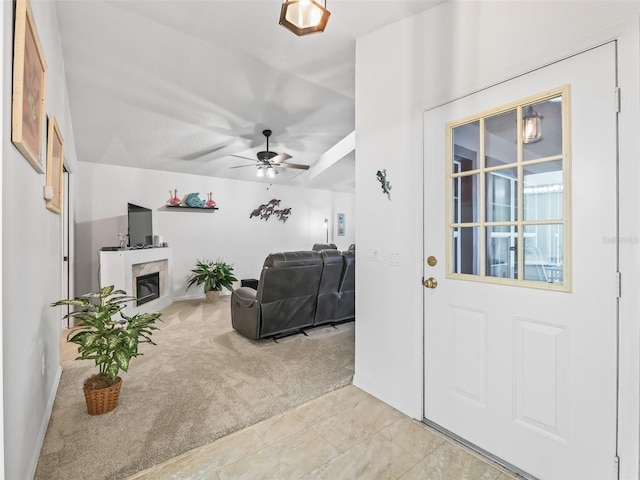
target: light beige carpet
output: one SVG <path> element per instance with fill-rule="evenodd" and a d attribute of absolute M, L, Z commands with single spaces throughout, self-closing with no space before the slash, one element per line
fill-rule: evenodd
<path fill-rule="evenodd" d="M 64 361 L 62 376 L 35 476 L 36 480 L 52 479 L 83 480 L 121 479 L 235 431 L 287 410 L 350 383 L 354 369 L 354 322 L 310 330 L 309 336 L 297 335 L 280 339 L 278 344 L 271 340 L 251 341 L 237 334 L 231 327 L 229 297 L 222 297 L 218 304 L 208 304 L 201 300 L 177 302 L 164 310 L 160 330 L 153 335 L 158 346 L 143 345 L 144 356 L 132 359 L 129 372 L 123 374 L 123 385 L 118 407 L 113 412 L 95 417 L 87 414 L 81 383 L 95 368 L 87 361 Z"/>

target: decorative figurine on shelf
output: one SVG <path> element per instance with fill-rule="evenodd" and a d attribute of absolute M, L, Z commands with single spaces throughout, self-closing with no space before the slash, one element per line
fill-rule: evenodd
<path fill-rule="evenodd" d="M 126 240 L 128 236 L 128 234 L 118 233 L 119 243 L 120 249 L 122 250 L 126 250 Z"/>
<path fill-rule="evenodd" d="M 206 207 L 209 208 L 213 208 L 216 206 L 216 202 L 212 199 L 212 192 L 209 192 L 208 195 L 208 199 L 206 203 Z"/>
<path fill-rule="evenodd" d="M 390 193 L 391 188 L 392 188 L 390 183 L 386 178 L 386 169 L 381 170 L 383 171 L 378 170 L 376 174 L 377 178 L 381 185 L 383 193 L 387 195 L 389 200 L 391 200 Z"/>
<path fill-rule="evenodd" d="M 181 200 L 178 198 L 177 193 L 177 189 L 175 189 L 173 193 L 172 193 L 170 189 L 170 198 L 167 204 L 173 206 L 177 206 L 181 204 Z"/>
<path fill-rule="evenodd" d="M 187 206 L 195 208 L 204 208 L 205 206 L 205 201 L 199 198 L 199 193 L 190 193 L 185 197 L 184 202 Z"/>

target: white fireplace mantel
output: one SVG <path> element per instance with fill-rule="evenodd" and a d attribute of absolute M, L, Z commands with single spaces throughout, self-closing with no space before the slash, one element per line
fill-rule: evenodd
<path fill-rule="evenodd" d="M 151 248 L 108 251 L 100 251 L 100 287 L 114 285 L 116 289 L 124 290 L 129 296 L 136 296 L 135 281 L 136 272 L 146 271 L 144 265 L 150 266 L 151 270 L 160 271 L 160 297 L 138 306 L 133 302 L 128 303 L 124 310 L 127 315 L 132 315 L 139 313 L 155 312 L 170 305 L 173 301 L 172 260 L 172 251 L 170 247 L 162 247 L 160 248 Z M 157 268 L 153 266 L 157 261 L 161 267 Z"/>

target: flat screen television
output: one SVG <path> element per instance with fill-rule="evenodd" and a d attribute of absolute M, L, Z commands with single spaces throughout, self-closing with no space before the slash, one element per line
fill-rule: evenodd
<path fill-rule="evenodd" d="M 153 245 L 152 212 L 153 210 L 129 203 L 128 204 L 128 247 L 143 247 L 149 245 Z"/>

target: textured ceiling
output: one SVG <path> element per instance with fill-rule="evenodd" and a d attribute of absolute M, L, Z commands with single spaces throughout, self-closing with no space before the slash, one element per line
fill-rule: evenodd
<path fill-rule="evenodd" d="M 264 128 L 273 130 L 269 150 L 292 155 L 291 162 L 313 166 L 308 172 L 282 168 L 275 179 L 261 181 L 353 192 L 355 157 L 354 152 L 314 168 L 314 162 L 354 130 L 355 38 L 364 34 L 439 4 L 444 0 L 417 1 L 328 1 L 331 17 L 324 33 L 299 38 L 279 25 L 280 0 L 246 1 L 130 0 L 58 0 L 58 13 L 76 147 L 79 161 L 93 162 L 256 181 L 256 167 L 233 169 L 229 167 L 253 163 L 229 155 L 239 155 L 254 158 L 257 151 L 265 150 Z"/>

